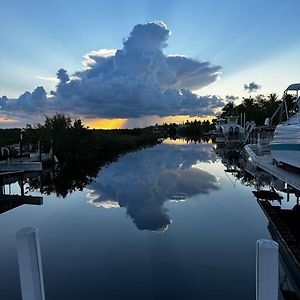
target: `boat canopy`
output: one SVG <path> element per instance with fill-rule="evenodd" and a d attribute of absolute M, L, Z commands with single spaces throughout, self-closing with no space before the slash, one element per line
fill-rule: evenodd
<path fill-rule="evenodd" d="M 294 83 L 296 84 L 292 84 L 289 86 L 288 87 L 286 90 L 287 91 L 299 91 L 300 89 L 300 83 Z"/>

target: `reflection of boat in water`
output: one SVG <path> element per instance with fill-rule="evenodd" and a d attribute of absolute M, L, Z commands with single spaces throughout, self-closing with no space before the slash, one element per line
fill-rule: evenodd
<path fill-rule="evenodd" d="M 296 205 L 293 209 L 284 209 L 279 206 L 273 206 L 269 201 L 257 200 L 260 206 L 269 220 L 268 229 L 273 239 L 279 244 L 280 256 L 280 281 L 281 289 L 283 294 L 295 294 L 293 299 L 297 299 L 296 296 L 300 297 L 300 229 L 300 206 Z"/>
<path fill-rule="evenodd" d="M 255 171 L 248 169 L 254 177 L 254 182 L 256 189 L 253 193 L 256 198 L 258 203 L 269 220 L 268 229 L 272 237 L 279 245 L 279 267 L 280 273 L 279 279 L 281 299 L 300 299 L 300 213 L 300 207 L 299 203 L 300 191 L 293 188 L 287 183 L 259 169 Z M 295 206 L 290 202 L 293 194 L 296 201 Z"/>
<path fill-rule="evenodd" d="M 238 149 L 229 149 L 216 146 L 218 147 L 214 148 L 215 152 L 221 159 L 222 164 L 226 167 L 225 172 L 230 173 L 240 172 L 243 167 L 244 167 L 246 162 L 246 158 L 243 152 L 237 148 Z"/>
<path fill-rule="evenodd" d="M 300 299 L 300 204 L 299 200 L 300 196 L 300 191 L 290 185 L 290 182 L 282 180 L 281 177 L 276 177 L 273 173 L 269 173 L 259 168 L 247 161 L 244 165 L 239 168 L 240 172 L 232 172 L 233 176 L 241 180 L 242 183 L 255 187 L 253 194 L 256 198 L 258 203 L 268 219 L 269 220 L 268 229 L 272 237 L 279 245 L 279 273 L 280 299 Z M 222 158 L 222 163 L 226 166 L 228 152 L 222 149 L 219 154 Z M 286 179 L 288 180 L 291 178 L 287 176 Z M 235 160 L 238 161 L 238 155 Z M 294 199 L 296 203 L 293 203 Z"/>
<path fill-rule="evenodd" d="M 278 162 L 284 163 L 295 167 L 300 168 L 300 98 L 298 94 L 300 90 L 300 83 L 296 84 L 293 84 L 288 87 L 285 92 L 285 97 L 288 91 L 294 91 L 297 93 L 295 106 L 296 113 L 289 117 L 286 122 L 277 126 L 275 130 L 274 137 L 273 141 L 270 142 L 270 149 L 272 158 Z M 287 105 L 285 101 L 286 110 L 287 112 Z"/>

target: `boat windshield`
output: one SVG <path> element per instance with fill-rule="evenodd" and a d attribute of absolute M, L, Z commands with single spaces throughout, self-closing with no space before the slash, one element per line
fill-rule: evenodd
<path fill-rule="evenodd" d="M 299 112 L 293 115 L 289 118 L 288 123 L 290 125 L 296 124 L 300 124 L 300 116 Z"/>

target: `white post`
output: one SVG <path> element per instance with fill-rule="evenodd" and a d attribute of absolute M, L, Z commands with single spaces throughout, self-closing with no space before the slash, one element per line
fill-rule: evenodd
<path fill-rule="evenodd" d="M 275 241 L 263 239 L 257 241 L 256 246 L 256 300 L 278 300 L 279 271 L 278 266 L 278 245 Z"/>
<path fill-rule="evenodd" d="M 38 233 L 38 229 L 34 228 L 24 228 L 17 232 L 16 236 L 17 242 L 17 249 L 19 266 L 20 280 L 21 284 L 22 300 L 45 300 L 44 287 L 42 266 L 41 257 L 39 238 Z"/>

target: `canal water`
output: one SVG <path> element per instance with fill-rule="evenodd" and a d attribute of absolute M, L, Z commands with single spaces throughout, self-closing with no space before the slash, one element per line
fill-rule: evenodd
<path fill-rule="evenodd" d="M 264 238 L 271 238 L 268 228 L 268 220 L 252 194 L 253 186 L 234 172 L 225 172 L 230 164 L 217 154 L 212 143 L 188 143 L 183 140 L 168 140 L 154 147 L 127 154 L 118 160 L 101 169 L 94 181 L 80 191 L 76 190 L 64 197 L 58 196 L 54 193 L 40 194 L 39 190 L 27 187 L 28 195 L 43 196 L 43 205 L 23 205 L 0 214 L 0 299 L 21 299 L 16 243 L 16 232 L 25 227 L 37 227 L 39 231 L 43 266 L 46 299 L 181 299 L 236 299 L 251 300 L 255 299 L 255 272 L 256 240 Z M 12 193 L 20 190 L 17 182 L 11 185 Z"/>

